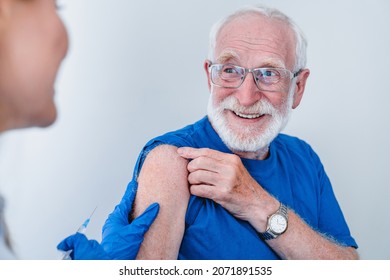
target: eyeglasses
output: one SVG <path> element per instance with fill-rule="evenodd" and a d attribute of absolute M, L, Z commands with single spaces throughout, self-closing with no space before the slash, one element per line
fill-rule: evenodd
<path fill-rule="evenodd" d="M 252 73 L 255 83 L 260 90 L 272 92 L 287 92 L 290 86 L 290 81 L 301 73 L 301 70 L 293 73 L 287 69 L 281 68 L 255 68 L 251 69 L 238 66 L 231 64 L 209 64 L 209 72 L 211 77 L 211 81 L 213 85 L 226 88 L 240 88 L 248 73 Z"/>

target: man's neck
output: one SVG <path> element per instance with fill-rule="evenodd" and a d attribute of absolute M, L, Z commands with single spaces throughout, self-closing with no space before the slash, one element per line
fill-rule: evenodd
<path fill-rule="evenodd" d="M 234 153 L 242 158 L 252 159 L 257 160 L 263 160 L 267 158 L 269 154 L 269 146 L 266 147 L 254 152 L 235 151 L 233 151 Z"/>

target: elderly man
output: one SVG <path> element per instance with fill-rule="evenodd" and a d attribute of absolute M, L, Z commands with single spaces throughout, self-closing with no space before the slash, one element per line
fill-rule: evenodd
<path fill-rule="evenodd" d="M 209 57 L 204 64 L 210 92 L 207 117 L 178 131 L 171 132 L 150 141 L 142 151 L 135 169 L 133 183 L 138 188 L 133 217 L 140 215 L 150 203 L 157 201 L 161 206 L 159 215 L 147 234 L 138 254 L 137 259 L 357 259 L 356 244 L 350 233 L 321 162 L 310 146 L 300 139 L 279 133 L 285 126 L 292 110 L 300 104 L 310 72 L 306 67 L 306 41 L 297 25 L 280 11 L 263 7 L 254 7 L 240 10 L 218 22 L 211 32 Z"/>

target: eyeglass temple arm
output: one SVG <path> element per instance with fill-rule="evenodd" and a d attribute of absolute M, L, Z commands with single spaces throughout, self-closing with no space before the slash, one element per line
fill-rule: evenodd
<path fill-rule="evenodd" d="M 293 78 L 297 77 L 303 70 L 304 69 L 299 69 L 297 72 L 293 73 Z"/>

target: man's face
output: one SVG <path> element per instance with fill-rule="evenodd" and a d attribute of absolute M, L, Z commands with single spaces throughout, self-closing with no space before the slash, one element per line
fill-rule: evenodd
<path fill-rule="evenodd" d="M 292 108 L 297 106 L 295 99 L 295 86 L 290 82 L 288 89 L 283 92 L 266 92 L 258 89 L 251 73 L 247 75 L 242 85 L 238 88 L 225 88 L 212 85 L 209 72 L 207 71 L 211 94 L 208 107 L 208 115 L 214 128 L 228 147 L 234 151 L 249 152 L 255 152 L 268 146 L 286 124 Z M 223 64 L 228 63 L 248 68 L 272 67 L 277 68 L 285 68 L 292 71 L 295 61 L 295 38 L 291 30 L 281 21 L 253 15 L 243 18 L 237 18 L 223 27 L 217 39 L 215 51 L 215 63 Z M 205 62 L 205 69 L 208 69 L 208 62 Z"/>
<path fill-rule="evenodd" d="M 56 108 L 54 102 L 54 84 L 59 67 L 67 51 L 68 45 L 68 37 L 64 26 L 56 11 L 55 0 L 15 0 L 10 2 L 7 12 L 1 15 L 2 22 L 0 36 L 0 109 L 7 111 L 8 117 L 12 119 L 12 128 L 34 126 L 48 126 L 56 119 Z"/>

